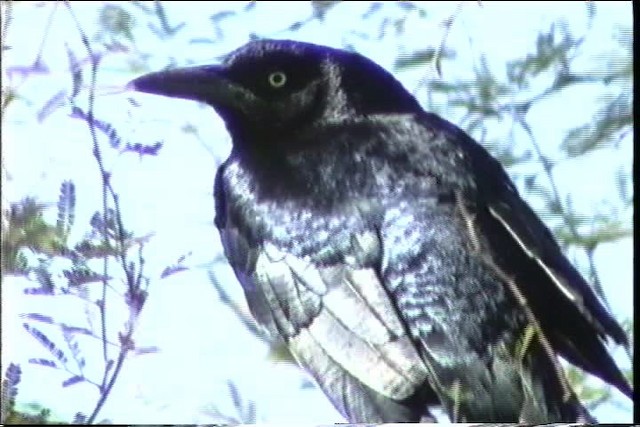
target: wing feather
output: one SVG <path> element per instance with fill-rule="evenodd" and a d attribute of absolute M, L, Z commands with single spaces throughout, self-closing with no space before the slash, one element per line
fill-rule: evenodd
<path fill-rule="evenodd" d="M 257 259 L 253 280 L 266 296 L 263 300 L 273 309 L 278 331 L 289 343 L 292 354 L 305 361 L 306 367 L 313 372 L 324 372 L 335 362 L 356 379 L 379 394 L 397 400 L 406 399 L 415 393 L 424 383 L 426 376 L 421 360 L 394 309 L 375 270 L 370 267 L 360 268 L 355 265 L 344 264 L 319 267 L 309 260 L 305 260 L 283 252 L 270 244 L 263 244 L 263 250 Z M 323 348 L 322 352 L 312 350 L 317 347 Z"/>
<path fill-rule="evenodd" d="M 567 259 L 550 231 L 518 193 L 503 167 L 479 144 L 458 128 L 434 114 L 425 113 L 422 121 L 434 134 L 435 143 L 447 146 L 458 153 L 457 162 L 449 162 L 449 168 L 457 168 L 452 174 L 462 178 L 450 185 L 463 195 L 466 204 L 472 207 L 474 214 L 481 218 L 476 223 L 484 229 L 476 231 L 488 244 L 488 253 L 506 273 L 518 278 L 515 282 L 532 306 L 533 313 L 540 319 L 557 350 L 570 361 L 611 383 L 628 396 L 632 396 L 632 390 L 606 349 L 604 339 L 608 337 L 618 344 L 628 346 L 628 339 L 625 332 L 604 306 L 591 287 Z M 438 165 L 445 160 L 437 160 Z"/>

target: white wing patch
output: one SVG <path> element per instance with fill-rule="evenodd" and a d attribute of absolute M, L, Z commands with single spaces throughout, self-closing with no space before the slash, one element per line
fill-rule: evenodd
<path fill-rule="evenodd" d="M 355 269 L 354 265 L 335 265 L 319 268 L 310 262 L 283 252 L 273 245 L 265 245 L 264 250 L 258 258 L 256 266 L 257 284 L 262 290 L 274 314 L 292 353 L 301 364 L 312 372 L 321 373 L 332 369 L 337 364 L 362 383 L 384 396 L 397 400 L 408 398 L 424 385 L 427 373 L 422 361 L 396 312 L 375 271 L 370 268 Z M 361 246 L 367 246 L 371 241 L 356 238 L 354 242 Z M 316 298 L 322 300 L 317 310 L 304 310 L 313 306 Z"/>

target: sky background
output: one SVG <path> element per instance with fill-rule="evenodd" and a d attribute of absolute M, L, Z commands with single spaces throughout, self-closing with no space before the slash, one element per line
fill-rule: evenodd
<path fill-rule="evenodd" d="M 213 36 L 209 16 L 219 10 L 240 10 L 242 2 L 166 2 L 171 23 L 188 22 L 179 37 L 161 41 L 148 31 L 135 31 L 135 51 L 105 56 L 98 75 L 100 89 L 95 115 L 113 124 L 128 141 L 150 144 L 159 139 L 165 142 L 159 156 L 149 157 L 103 148 L 107 169 L 111 171 L 127 227 L 138 235 L 154 234 L 145 246 L 146 272 L 153 282 L 135 336 L 136 345 L 159 347 L 158 353 L 131 357 L 98 419 L 106 418 L 115 423 L 204 423 L 212 420 L 206 409 L 213 402 L 222 413 L 234 415 L 226 381 L 234 381 L 244 399 L 256 401 L 258 421 L 318 424 L 343 421 L 320 391 L 308 385 L 308 377 L 293 365 L 266 360 L 267 346 L 248 333 L 231 311 L 221 303 L 206 273 L 211 266 L 233 299 L 245 304 L 241 290 L 227 264 L 212 262 L 220 254 L 221 246 L 213 224 L 212 185 L 216 167 L 229 153 L 230 141 L 219 118 L 209 109 L 193 102 L 121 92 L 124 84 L 141 73 L 166 67 L 174 58 L 175 65 L 216 62 L 220 56 L 247 42 L 250 33 L 277 38 L 289 38 L 340 47 L 346 38 L 362 53 L 390 70 L 397 55 L 443 38 L 443 21 L 457 10 L 458 2 L 430 2 L 428 20 L 409 19 L 402 47 L 394 37 L 370 41 L 347 36 L 352 32 L 369 32 L 394 10 L 367 21 L 359 18 L 370 5 L 366 2 L 347 2 L 330 9 L 324 23 L 311 22 L 295 33 L 283 31 L 290 23 L 309 16 L 312 10 L 307 2 L 260 2 L 250 14 L 240 14 L 222 22 L 223 38 L 214 44 L 187 42 L 191 39 Z M 76 185 L 76 225 L 71 241 L 81 239 L 92 213 L 101 205 L 100 180 L 86 124 L 69 116 L 69 105 L 59 105 L 41 121 L 35 116 L 45 102 L 70 84 L 66 45 L 81 58 L 85 54 L 67 8 L 43 1 L 16 5 L 6 39 L 11 48 L 3 56 L 3 84 L 16 88 L 24 99 L 11 104 L 3 123 L 3 205 L 31 195 L 52 206 L 45 214 L 54 224 L 60 183 L 71 178 Z M 533 50 L 537 35 L 561 18 L 579 35 L 587 25 L 583 2 L 556 2 L 550 3 L 464 2 L 448 36 L 447 44 L 458 52 L 455 60 L 443 62 L 446 80 L 472 78 L 472 67 L 484 53 L 492 70 L 503 76 L 506 61 Z M 90 412 L 97 398 L 96 388 L 85 383 L 62 389 L 60 385 L 70 374 L 25 363 L 31 357 L 51 358 L 47 351 L 23 330 L 21 313 L 38 311 L 68 324 L 86 325 L 85 305 L 74 297 L 36 297 L 23 295 L 22 289 L 34 285 L 25 278 L 9 277 L 2 280 L 2 363 L 21 362 L 23 374 L 19 401 L 36 402 L 51 408 L 58 417 L 69 420 L 76 411 Z M 630 135 L 618 150 L 605 150 L 558 167 L 556 177 L 563 192 L 571 193 L 576 211 L 591 211 L 612 192 L 614 169 L 621 164 L 631 170 L 632 146 Z M 555 157 L 565 131 L 588 120 L 595 109 L 599 93 L 587 86 L 545 100 L 529 114 L 530 123 L 547 156 Z M 596 263 L 614 314 L 620 319 L 632 317 L 632 242 L 630 238 L 597 249 Z M 631 27 L 631 2 L 597 2 L 597 17 L 582 56 L 586 70 L 601 56 L 617 46 L 612 37 L 615 23 Z M 601 422 L 631 422 L 631 402 L 616 395 L 616 405 L 604 405 L 596 413 Z M 94 35 L 100 1 L 72 4 L 85 32 Z M 101 378 L 100 354 L 100 342 L 87 338 L 78 340 L 88 361 L 87 375 Z M 419 77 L 439 78 L 428 66 L 395 74 L 410 91 L 417 87 Z M 31 65 L 40 50 L 48 72 L 26 75 L 7 71 L 12 67 Z M 109 308 L 110 329 L 114 334 L 128 317 L 115 298 Z M 161 271 L 186 253 L 189 270 L 160 280 Z M 524 133 L 510 134 L 509 126 L 495 125 L 489 139 L 500 140 L 512 137 L 523 144 Z M 440 114 L 454 123 L 461 119 L 460 112 L 442 107 Z M 151 53 L 145 69 L 134 70 L 139 52 Z M 64 342 L 55 328 L 37 325 L 56 342 Z M 623 367 L 630 363 L 619 349 L 614 354 Z M 183 133 L 184 125 L 197 126 L 197 132 Z M 126 97 L 134 97 L 140 107 L 132 107 Z"/>

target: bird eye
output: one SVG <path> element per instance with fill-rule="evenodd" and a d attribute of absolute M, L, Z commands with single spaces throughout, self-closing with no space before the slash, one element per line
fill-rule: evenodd
<path fill-rule="evenodd" d="M 274 88 L 279 88 L 283 87 L 286 83 L 287 79 L 286 74 L 280 71 L 277 71 L 270 74 L 269 73 L 268 80 L 270 85 Z"/>

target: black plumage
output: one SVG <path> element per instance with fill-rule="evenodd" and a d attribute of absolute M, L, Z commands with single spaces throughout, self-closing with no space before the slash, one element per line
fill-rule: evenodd
<path fill-rule="evenodd" d="M 550 232 L 522 199 L 501 165 L 458 127 L 423 109 L 392 75 L 359 54 L 304 43 L 279 40 L 254 41 L 229 54 L 223 64 L 161 71 L 136 78 L 130 85 L 138 91 L 201 101 L 211 105 L 225 122 L 232 139 L 233 151 L 218 171 L 215 183 L 216 223 L 228 259 L 242 285 L 253 315 L 270 333 L 284 340 L 297 360 L 315 379 L 334 405 L 350 422 L 394 422 L 432 419 L 426 405 L 441 404 L 453 421 L 542 423 L 591 419 L 566 382 L 557 360 L 558 355 L 610 383 L 631 398 L 631 388 L 605 348 L 606 338 L 627 345 L 626 335 L 564 255 Z"/>

